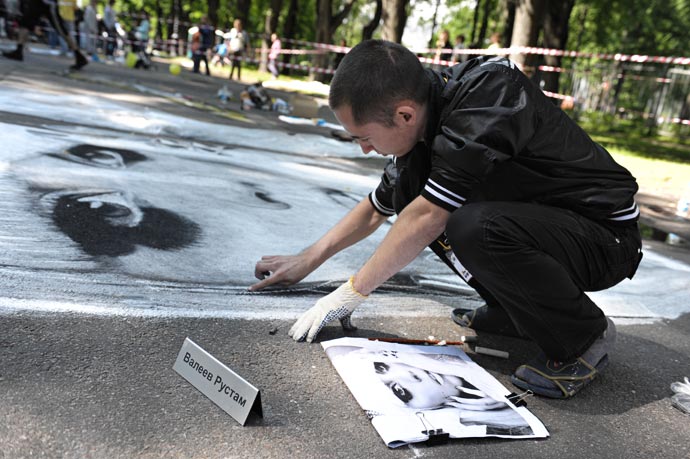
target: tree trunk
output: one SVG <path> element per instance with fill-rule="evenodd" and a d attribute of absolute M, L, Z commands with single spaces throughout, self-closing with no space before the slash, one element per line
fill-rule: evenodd
<path fill-rule="evenodd" d="M 317 7 L 316 42 L 321 43 L 332 44 L 334 31 L 339 27 L 350 12 L 354 4 L 354 0 L 347 0 L 340 11 L 334 15 L 332 13 L 332 0 L 317 0 Z M 313 62 L 315 67 L 322 69 L 328 68 L 329 58 L 329 54 L 326 52 L 315 55 Z M 327 74 L 320 72 L 312 72 L 311 78 L 317 81 L 325 82 L 330 78 Z"/>
<path fill-rule="evenodd" d="M 316 7 L 317 7 L 316 28 L 315 41 L 318 43 L 331 43 L 332 39 L 330 24 L 332 13 L 332 0 L 317 0 Z M 326 68 L 328 63 L 328 54 L 325 53 L 321 54 L 315 54 L 312 61 L 314 66 L 318 68 Z M 312 72 L 310 76 L 313 80 L 323 82 L 327 81 L 327 77 L 324 73 L 316 72 Z"/>
<path fill-rule="evenodd" d="M 484 47 L 480 44 L 483 44 L 487 34 L 488 25 L 489 17 L 494 5 L 494 0 L 484 0 L 484 8 L 481 27 L 477 41 L 480 45 L 480 47 Z"/>
<path fill-rule="evenodd" d="M 181 0 L 173 0 L 173 23 L 172 32 L 173 36 L 177 41 L 177 55 L 183 56 L 186 52 L 186 27 L 180 22 L 184 21 Z"/>
<path fill-rule="evenodd" d="M 503 0 L 505 4 L 505 12 L 504 29 L 502 35 L 502 41 L 503 45 L 509 47 L 511 43 L 516 11 L 516 0 Z"/>
<path fill-rule="evenodd" d="M 264 24 L 264 29 L 263 38 L 261 42 L 261 50 L 259 67 L 259 71 L 264 72 L 268 71 L 267 63 L 268 59 L 268 51 L 271 44 L 271 32 L 272 34 L 271 24 L 273 15 L 273 11 L 271 9 L 267 9 Z"/>
<path fill-rule="evenodd" d="M 236 19 L 241 19 L 243 24 L 243 28 L 248 31 L 253 30 L 252 25 L 249 21 L 250 17 L 251 0 L 237 0 L 236 4 L 237 6 L 237 10 Z"/>
<path fill-rule="evenodd" d="M 207 3 L 208 6 L 207 11 L 207 15 L 210 25 L 214 28 L 214 32 L 218 25 L 218 18 L 219 0 L 208 0 Z M 214 38 L 215 41 L 215 35 Z"/>
<path fill-rule="evenodd" d="M 372 38 L 374 32 L 379 25 L 381 21 L 382 11 L 382 0 L 376 0 L 376 8 L 374 16 L 370 22 L 363 28 L 362 35 L 362 40 L 367 40 Z"/>
<path fill-rule="evenodd" d="M 562 0 L 558 1 L 550 0 L 546 8 L 544 20 L 543 39 L 544 47 L 563 50 L 566 46 L 569 32 L 568 26 L 570 17 L 575 1 L 576 0 Z M 559 79 L 560 73 L 556 72 L 544 72 L 542 77 L 544 81 L 545 85 L 544 89 L 551 92 L 558 93 L 559 89 Z M 543 57 L 547 66 L 560 67 L 562 60 L 561 56 L 547 56 Z"/>
<path fill-rule="evenodd" d="M 437 25 L 437 21 L 438 11 L 440 7 L 441 0 L 435 0 L 435 5 L 433 14 L 432 19 L 432 23 L 430 35 L 428 45 L 429 48 L 436 48 L 436 43 L 434 39 L 434 35 L 436 30 Z"/>
<path fill-rule="evenodd" d="M 545 0 L 517 0 L 516 14 L 513 32 L 511 42 L 511 46 L 524 46 L 533 47 L 537 46 L 537 42 L 542 21 L 544 14 L 545 4 Z M 510 56 L 511 60 L 517 63 L 526 74 L 531 76 L 534 72 L 535 55 L 531 54 L 515 53 Z"/>
<path fill-rule="evenodd" d="M 479 19 L 479 13 L 481 9 L 481 0 L 477 0 L 474 11 L 472 28 L 471 32 L 470 45 L 472 47 L 480 48 L 482 45 L 478 44 L 476 39 L 477 26 Z"/>
<path fill-rule="evenodd" d="M 295 35 L 296 22 L 299 12 L 299 0 L 290 0 L 289 7 L 283 25 L 283 36 L 287 39 L 293 39 Z M 283 54 L 282 60 L 284 64 L 289 64 L 291 60 L 291 54 Z M 291 74 L 291 69 L 286 67 L 282 71 L 283 74 Z"/>
<path fill-rule="evenodd" d="M 270 8 L 272 13 L 270 21 L 270 29 L 269 33 L 277 33 L 279 19 L 283 4 L 283 0 L 271 0 L 270 4 Z"/>
<path fill-rule="evenodd" d="M 382 34 L 382 39 L 398 43 L 401 43 L 402 38 L 407 18 L 406 6 L 410 0 L 382 0 L 382 17 L 383 21 Z"/>
<path fill-rule="evenodd" d="M 155 42 L 159 42 L 163 37 L 163 29 L 162 31 L 163 20 L 162 18 L 164 17 L 162 8 L 160 0 L 156 0 L 155 5 L 155 10 L 157 18 L 156 25 Z M 166 50 L 165 46 L 161 47 Z"/>

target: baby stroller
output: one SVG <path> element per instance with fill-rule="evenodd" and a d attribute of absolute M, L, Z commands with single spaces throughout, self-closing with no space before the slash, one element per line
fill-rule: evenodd
<path fill-rule="evenodd" d="M 252 85 L 246 86 L 244 91 L 240 94 L 241 102 L 241 109 L 244 110 L 254 108 L 265 110 L 270 110 L 272 103 L 271 99 L 261 82 L 259 82 Z"/>
<path fill-rule="evenodd" d="M 139 40 L 134 32 L 128 32 L 128 40 L 131 44 L 131 48 L 132 52 L 136 57 L 133 67 L 139 69 L 143 69 L 147 70 L 155 66 L 154 65 L 150 57 L 146 51 L 146 43 Z"/>
<path fill-rule="evenodd" d="M 137 59 L 134 68 L 142 68 L 147 70 L 153 67 L 153 63 L 150 58 L 146 51 L 142 49 L 136 53 Z"/>

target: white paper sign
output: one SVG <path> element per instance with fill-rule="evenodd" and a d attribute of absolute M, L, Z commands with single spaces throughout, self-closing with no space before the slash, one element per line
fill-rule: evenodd
<path fill-rule="evenodd" d="M 422 346 L 372 341 L 361 338 L 341 338 L 321 343 L 332 363 L 386 444 L 393 448 L 410 443 L 425 441 L 431 444 L 445 441 L 449 438 L 494 437 L 517 439 L 548 437 L 548 432 L 543 424 L 523 406 L 516 406 L 510 397 L 511 393 L 489 373 L 471 360 L 461 349 L 450 346 Z"/>
<path fill-rule="evenodd" d="M 179 353 L 173 369 L 203 394 L 244 426 L 251 411 L 255 411 L 258 415 L 262 416 L 260 396 L 259 390 L 188 338 L 186 338 Z"/>

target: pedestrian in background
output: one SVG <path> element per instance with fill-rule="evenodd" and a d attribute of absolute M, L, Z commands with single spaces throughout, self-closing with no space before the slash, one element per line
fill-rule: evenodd
<path fill-rule="evenodd" d="M 73 70 L 78 70 L 88 64 L 88 61 L 79 50 L 75 38 L 67 33 L 67 29 L 61 16 L 60 10 L 57 4 L 53 2 L 49 3 L 42 0 L 26 0 L 19 3 L 21 14 L 18 15 L 18 23 L 19 29 L 17 35 L 17 41 L 16 48 L 11 51 L 2 51 L 2 55 L 6 58 L 23 62 L 24 56 L 23 50 L 25 45 L 29 40 L 29 33 L 42 24 L 42 19 L 47 18 L 51 26 L 74 54 L 75 62 L 70 68 Z"/>
<path fill-rule="evenodd" d="M 58 0 L 58 9 L 60 17 L 62 20 L 62 25 L 64 28 L 65 35 L 69 36 L 75 43 L 75 47 L 78 47 L 78 42 L 76 38 L 75 27 L 76 14 L 77 10 L 76 0 Z M 61 36 L 59 38 L 60 41 L 61 55 L 68 55 L 71 50 L 65 38 Z"/>
<path fill-rule="evenodd" d="M 84 10 L 84 18 L 80 25 L 81 46 L 85 51 L 87 55 L 91 57 L 94 62 L 100 61 L 99 60 L 96 50 L 96 44 L 99 30 L 97 12 L 97 4 L 96 0 L 91 0 Z"/>
<path fill-rule="evenodd" d="M 136 29 L 134 34 L 135 38 L 135 43 L 133 47 L 133 51 L 137 52 L 139 51 L 146 52 L 148 44 L 150 30 L 150 26 L 149 15 L 147 11 L 143 11 L 142 16 Z"/>
<path fill-rule="evenodd" d="M 450 62 L 452 57 L 452 46 L 450 42 L 450 34 L 448 30 L 444 28 L 440 33 L 436 43 L 437 49 L 434 60 L 436 63 L 443 62 Z"/>
<path fill-rule="evenodd" d="M 241 80 L 241 63 L 249 53 L 250 50 L 249 37 L 248 33 L 244 30 L 241 19 L 235 19 L 232 30 L 225 36 L 228 41 L 229 51 L 232 57 L 229 78 L 233 79 L 234 70 L 237 69 L 237 79 Z"/>
<path fill-rule="evenodd" d="M 192 35 L 192 49 L 193 73 L 200 73 L 200 65 L 202 61 L 204 62 L 207 76 L 211 75 L 209 66 L 208 55 L 209 49 L 213 48 L 214 30 L 208 23 L 207 16 L 203 16 L 197 31 Z"/>
<path fill-rule="evenodd" d="M 459 52 L 466 49 L 465 42 L 465 35 L 460 34 L 455 37 L 455 43 L 453 49 L 453 56 L 452 60 L 453 64 L 465 62 L 467 59 L 467 55 Z"/>
<path fill-rule="evenodd" d="M 273 77 L 273 79 L 277 79 L 279 75 L 279 71 L 277 65 L 277 60 L 280 54 L 282 49 L 282 45 L 281 41 L 276 33 L 271 33 L 271 46 L 268 58 L 268 68 Z"/>
<path fill-rule="evenodd" d="M 347 43 L 345 39 L 341 39 L 339 42 L 339 47 L 342 49 L 340 49 L 336 52 L 333 65 L 333 69 L 336 70 L 340 64 L 346 53 Z"/>
<path fill-rule="evenodd" d="M 499 49 L 503 48 L 500 42 L 500 34 L 497 32 L 495 32 L 491 34 L 490 39 L 490 43 L 487 49 L 492 50 Z"/>
<path fill-rule="evenodd" d="M 115 0 L 109 0 L 108 4 L 105 6 L 103 18 L 103 22 L 107 36 L 106 40 L 105 51 L 106 59 L 112 59 L 117 45 L 117 36 L 116 27 L 117 17 L 114 8 Z"/>

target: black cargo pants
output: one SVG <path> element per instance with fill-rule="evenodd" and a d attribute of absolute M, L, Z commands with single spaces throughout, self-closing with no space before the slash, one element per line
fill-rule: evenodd
<path fill-rule="evenodd" d="M 447 224 L 446 234 L 456 256 L 474 278 L 472 283 L 479 282 L 477 289 L 490 307 L 503 307 L 520 332 L 537 343 L 549 358 L 564 361 L 580 356 L 606 328 L 607 323 L 603 312 L 584 292 L 605 289 L 633 276 L 641 259 L 641 240 L 637 224 L 622 227 L 593 221 L 568 210 L 536 204 L 512 202 L 480 202 L 466 205 L 453 212 Z"/>

